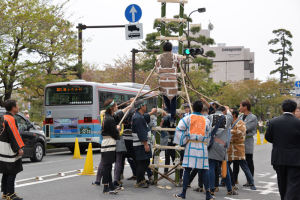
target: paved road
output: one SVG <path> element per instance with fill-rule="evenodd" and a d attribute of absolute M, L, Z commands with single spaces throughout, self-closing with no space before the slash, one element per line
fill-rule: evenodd
<path fill-rule="evenodd" d="M 41 163 L 31 163 L 25 159 L 24 167 L 24 171 L 17 176 L 17 192 L 26 200 L 63 200 L 70 199 L 74 200 L 95 199 L 114 199 L 129 200 L 133 199 L 154 200 L 152 199 L 163 200 L 172 199 L 172 195 L 180 191 L 182 189 L 174 187 L 167 182 L 160 182 L 160 185 L 166 186 L 167 185 L 172 186 L 172 190 L 161 189 L 153 186 L 148 189 L 137 189 L 133 187 L 134 182 L 130 181 L 124 181 L 125 191 L 120 192 L 118 196 L 108 196 L 102 194 L 102 187 L 91 186 L 91 182 L 95 179 L 95 176 L 78 176 L 76 170 L 83 168 L 85 160 L 72 160 L 72 155 L 67 152 L 48 154 Z M 250 191 L 241 187 L 239 196 L 227 196 L 224 187 L 216 195 L 217 199 L 234 200 L 280 200 L 276 180 L 276 176 L 274 171 L 270 165 L 270 160 L 271 144 L 264 144 L 255 147 L 255 180 L 258 190 L 256 191 Z M 189 190 L 187 195 L 187 199 L 205 199 L 205 195 Z M 100 158 L 100 154 L 94 153 L 94 165 L 98 165 Z M 125 178 L 131 176 L 130 168 L 127 166 L 125 170 Z M 239 179 L 241 184 L 245 183 L 246 179 L 241 171 Z M 43 177 L 38 181 L 31 181 L 36 177 Z M 62 172 L 68 172 L 61 176 L 56 175 Z M 196 179 L 191 187 L 196 187 Z"/>

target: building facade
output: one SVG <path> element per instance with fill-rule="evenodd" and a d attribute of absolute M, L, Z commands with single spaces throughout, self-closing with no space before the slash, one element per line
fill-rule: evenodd
<path fill-rule="evenodd" d="M 249 48 L 246 48 L 242 46 L 226 46 L 226 44 L 219 44 L 215 46 L 203 46 L 205 52 L 208 51 L 214 51 L 217 57 L 212 58 L 213 62 L 213 68 L 210 75 L 214 82 L 234 82 L 244 80 L 254 80 L 254 73 L 255 53 L 251 52 Z M 203 29 L 196 35 L 191 34 L 192 37 L 196 37 L 202 35 L 206 37 L 210 37 L 210 30 Z M 201 26 L 196 24 L 197 25 L 191 25 L 191 27 L 196 26 Z M 197 44 L 192 42 L 191 45 L 195 45 Z M 195 65 L 191 67 L 197 68 Z"/>

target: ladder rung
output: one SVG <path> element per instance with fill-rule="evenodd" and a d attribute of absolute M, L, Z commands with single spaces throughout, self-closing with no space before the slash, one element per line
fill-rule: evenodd
<path fill-rule="evenodd" d="M 150 164 L 149 167 L 152 168 L 173 168 L 176 166 L 174 165 L 164 165 L 154 164 Z M 182 169 L 184 167 L 180 166 L 175 167 L 178 169 Z"/>
<path fill-rule="evenodd" d="M 162 40 L 172 40 L 185 41 L 186 39 L 186 37 L 169 37 L 161 36 L 157 36 L 157 38 L 155 39 Z"/>
<path fill-rule="evenodd" d="M 188 0 L 158 0 L 158 2 L 167 3 L 188 3 Z"/>
<path fill-rule="evenodd" d="M 168 22 L 186 22 L 187 20 L 183 18 L 158 18 L 155 20 L 159 21 Z"/>
<path fill-rule="evenodd" d="M 184 147 L 176 146 L 168 146 L 154 145 L 153 148 L 156 149 L 167 150 L 165 149 L 172 150 L 185 150 L 185 148 Z"/>
<path fill-rule="evenodd" d="M 155 131 L 176 131 L 176 128 L 162 128 L 158 126 L 159 127 L 153 127 L 152 130 Z"/>

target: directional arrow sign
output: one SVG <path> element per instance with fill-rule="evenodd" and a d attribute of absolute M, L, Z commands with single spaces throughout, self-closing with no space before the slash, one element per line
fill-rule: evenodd
<path fill-rule="evenodd" d="M 295 83 L 295 87 L 298 88 L 300 88 L 300 81 L 296 81 Z"/>
<path fill-rule="evenodd" d="M 136 22 L 135 17 L 135 16 L 137 12 L 137 9 L 136 11 L 135 6 L 132 6 L 130 12 L 132 15 L 132 21 L 135 22 Z"/>
<path fill-rule="evenodd" d="M 125 11 L 125 16 L 128 21 L 132 23 L 138 22 L 141 18 L 142 14 L 142 10 L 139 5 L 134 4 L 132 4 L 128 6 Z"/>

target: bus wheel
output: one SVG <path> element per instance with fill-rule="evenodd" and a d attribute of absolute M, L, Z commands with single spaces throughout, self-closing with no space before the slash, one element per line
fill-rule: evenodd
<path fill-rule="evenodd" d="M 72 152 L 70 153 L 74 154 L 74 146 L 71 146 L 67 148 Z"/>
<path fill-rule="evenodd" d="M 80 147 L 80 152 L 81 154 L 85 154 L 86 152 L 87 147 L 84 145 L 80 145 L 79 149 Z"/>

